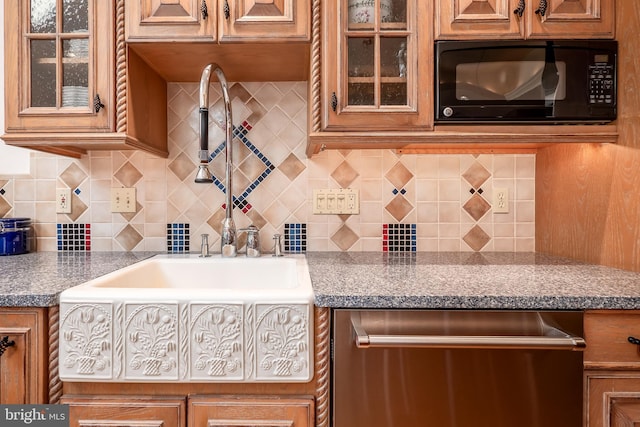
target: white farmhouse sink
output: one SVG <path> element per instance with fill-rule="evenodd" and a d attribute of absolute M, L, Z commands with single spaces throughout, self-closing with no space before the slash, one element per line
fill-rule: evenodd
<path fill-rule="evenodd" d="M 65 381 L 157 382 L 309 382 L 313 374 L 313 294 L 305 255 L 291 255 L 283 257 L 238 258 L 201 258 L 196 255 L 159 255 L 66 290 L 60 294 L 60 378 Z"/>

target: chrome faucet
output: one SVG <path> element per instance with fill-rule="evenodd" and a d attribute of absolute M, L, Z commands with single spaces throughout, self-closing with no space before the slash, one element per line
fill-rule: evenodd
<path fill-rule="evenodd" d="M 232 153 L 233 128 L 231 103 L 226 78 L 221 68 L 213 62 L 204 68 L 201 76 L 199 97 L 200 105 L 200 145 L 199 158 L 200 162 L 195 180 L 196 183 L 212 183 L 213 179 L 208 167 L 209 156 L 208 145 L 208 117 L 209 90 L 211 71 L 215 72 L 222 89 L 225 112 L 225 154 L 226 158 L 225 179 L 225 218 L 222 223 L 221 240 L 221 257 L 235 257 L 237 253 L 237 243 L 236 228 L 233 219 L 233 197 L 232 174 L 233 170 Z"/>

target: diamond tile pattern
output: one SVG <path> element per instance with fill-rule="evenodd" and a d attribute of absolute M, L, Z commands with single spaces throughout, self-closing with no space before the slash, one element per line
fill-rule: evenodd
<path fill-rule="evenodd" d="M 409 202 L 402 194 L 398 194 L 385 207 L 385 208 L 397 221 L 401 221 L 412 211 L 413 207 Z"/>
<path fill-rule="evenodd" d="M 60 180 L 66 184 L 72 190 L 77 188 L 83 182 L 89 177 L 76 163 L 71 163 L 59 176 Z"/>
<path fill-rule="evenodd" d="M 344 161 L 331 173 L 331 177 L 343 188 L 348 188 L 359 175 L 357 171 L 346 161 Z"/>
<path fill-rule="evenodd" d="M 476 225 L 463 237 L 464 242 L 465 242 L 475 251 L 479 251 L 492 239 L 480 226 Z"/>
<path fill-rule="evenodd" d="M 477 189 L 487 181 L 491 177 L 491 173 L 483 166 L 479 162 L 475 161 L 462 175 L 463 178 L 472 185 L 473 188 Z"/>
<path fill-rule="evenodd" d="M 132 225 L 128 224 L 115 236 L 115 240 L 121 245 L 124 250 L 129 251 L 134 250 L 137 245 L 142 241 L 143 237 Z"/>
<path fill-rule="evenodd" d="M 387 173 L 385 176 L 397 189 L 401 189 L 413 178 L 413 174 L 400 162 L 397 162 Z"/>
<path fill-rule="evenodd" d="M 352 247 L 358 240 L 358 235 L 348 226 L 343 224 L 333 235 L 331 239 L 341 250 L 345 251 Z"/>
<path fill-rule="evenodd" d="M 113 176 L 125 187 L 132 187 L 142 179 L 143 175 L 131 162 L 126 162 Z"/>
<path fill-rule="evenodd" d="M 491 209 L 491 205 L 481 196 L 477 192 L 463 205 L 463 209 L 476 221 L 478 221 Z"/>
<path fill-rule="evenodd" d="M 275 167 L 263 153 L 248 139 L 247 134 L 252 128 L 250 124 L 245 121 L 241 125 L 234 127 L 233 137 L 241 142 L 248 151 L 247 156 L 242 164 L 247 164 L 247 167 L 239 169 L 243 174 L 246 180 L 244 184 L 239 180 L 237 176 L 234 176 L 234 185 L 235 189 L 244 188 L 241 192 L 232 195 L 234 206 L 239 208 L 245 212 L 251 209 L 251 205 L 248 203 L 247 198 L 268 176 L 275 168 Z M 212 172 L 214 183 L 222 192 L 226 194 L 226 190 L 224 180 L 226 178 L 215 169 L 210 172 Z M 210 162 L 214 162 L 217 157 L 223 158 L 225 151 L 225 141 L 217 147 L 214 152 L 210 154 Z M 248 156 L 256 156 L 249 160 Z M 250 176 L 245 175 L 246 171 Z"/>

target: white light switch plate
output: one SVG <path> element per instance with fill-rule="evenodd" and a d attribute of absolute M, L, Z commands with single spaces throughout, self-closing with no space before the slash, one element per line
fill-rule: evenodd
<path fill-rule="evenodd" d="M 359 214 L 359 195 L 358 190 L 346 188 L 348 189 L 321 189 L 313 190 L 313 214 L 319 215 L 342 214 Z"/>
<path fill-rule="evenodd" d="M 118 212 L 123 213 L 127 213 L 136 212 L 136 192 L 135 188 L 111 188 L 111 212 L 115 213 Z"/>

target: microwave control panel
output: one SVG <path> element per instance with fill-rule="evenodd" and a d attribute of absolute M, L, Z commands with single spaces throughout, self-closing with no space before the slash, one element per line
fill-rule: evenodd
<path fill-rule="evenodd" d="M 599 62 L 596 54 L 596 63 L 589 66 L 589 104 L 612 104 L 615 97 L 614 66 L 613 64 L 606 62 Z"/>

